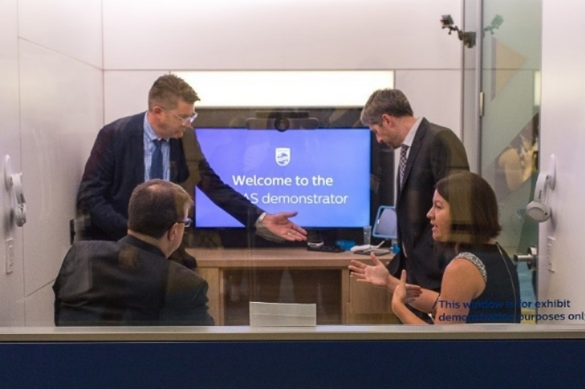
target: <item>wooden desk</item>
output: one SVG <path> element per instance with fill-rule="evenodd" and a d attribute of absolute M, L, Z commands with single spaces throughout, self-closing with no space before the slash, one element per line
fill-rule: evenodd
<path fill-rule="evenodd" d="M 303 278 L 310 279 L 317 273 L 323 274 L 328 280 L 335 280 L 339 285 L 325 285 L 330 290 L 336 291 L 333 299 L 339 298 L 338 304 L 340 311 L 336 322 L 327 324 L 378 324 L 398 322 L 390 308 L 391 295 L 387 290 L 358 282 L 349 276 L 348 266 L 351 259 L 370 262 L 369 257 L 348 252 L 338 253 L 315 252 L 300 248 L 254 249 L 204 249 L 194 248 L 186 250 L 197 258 L 199 274 L 209 282 L 208 294 L 210 314 L 214 317 L 217 325 L 226 325 L 231 313 L 227 310 L 226 298 L 229 293 L 229 274 L 244 274 L 249 288 L 266 286 L 264 281 L 261 285 L 253 285 L 260 277 L 248 277 L 252 274 L 260 274 L 265 271 L 289 270 L 301 275 L 304 270 L 307 277 L 296 277 L 296 284 L 300 279 L 300 284 L 295 285 L 299 290 L 310 287 Z M 384 261 L 389 260 L 389 256 L 380 258 Z M 318 304 L 319 313 L 319 301 L 310 301 Z"/>

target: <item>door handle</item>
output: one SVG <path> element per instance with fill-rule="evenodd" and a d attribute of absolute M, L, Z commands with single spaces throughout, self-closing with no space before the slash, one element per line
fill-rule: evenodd
<path fill-rule="evenodd" d="M 514 254 L 513 259 L 516 264 L 520 262 L 526 262 L 527 264 L 528 269 L 536 269 L 538 260 L 538 256 L 536 247 L 529 247 L 527 251 L 527 254 Z"/>

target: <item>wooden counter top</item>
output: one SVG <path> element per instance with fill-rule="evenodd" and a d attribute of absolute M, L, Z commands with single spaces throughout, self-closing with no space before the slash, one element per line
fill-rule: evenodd
<path fill-rule="evenodd" d="M 337 253 L 311 251 L 301 248 L 261 248 L 239 249 L 225 249 L 189 248 L 185 251 L 196 257 L 199 268 L 217 267 L 226 268 L 256 267 L 269 268 L 297 267 L 308 268 L 338 268 L 348 266 L 352 259 L 356 259 L 361 261 L 370 262 L 369 256 L 364 255 L 354 254 L 348 251 Z M 390 260 L 391 255 L 386 255 L 379 258 L 384 262 Z"/>

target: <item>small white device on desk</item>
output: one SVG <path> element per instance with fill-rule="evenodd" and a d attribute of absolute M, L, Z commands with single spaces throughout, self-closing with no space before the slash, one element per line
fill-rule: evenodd
<path fill-rule="evenodd" d="M 383 239 L 381 243 L 377 245 L 365 245 L 355 246 L 350 249 L 351 252 L 358 254 L 369 255 L 371 252 L 378 256 L 385 255 L 391 253 L 390 249 L 382 248 L 381 247 L 386 241 L 397 238 L 397 217 L 395 207 L 383 205 L 378 208 L 377 216 L 374 225 L 372 236 L 374 237 Z"/>

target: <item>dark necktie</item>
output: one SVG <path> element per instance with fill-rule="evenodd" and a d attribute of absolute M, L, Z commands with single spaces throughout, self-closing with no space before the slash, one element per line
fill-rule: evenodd
<path fill-rule="evenodd" d="M 400 187 L 402 189 L 405 170 L 407 159 L 407 153 L 409 146 L 403 144 L 401 147 L 400 156 L 399 167 Z"/>
<path fill-rule="evenodd" d="M 153 140 L 155 145 L 155 149 L 152 155 L 150 173 L 150 179 L 154 179 L 156 178 L 163 179 L 163 160 L 161 147 L 164 140 L 160 139 Z"/>

